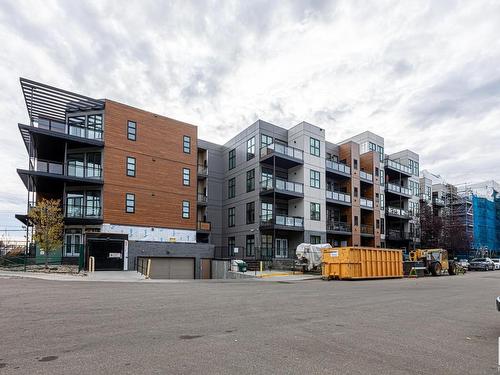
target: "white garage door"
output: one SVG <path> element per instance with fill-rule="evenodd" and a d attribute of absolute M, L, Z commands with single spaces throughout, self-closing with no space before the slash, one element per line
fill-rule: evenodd
<path fill-rule="evenodd" d="M 194 279 L 194 259 L 188 258 L 151 258 L 150 278 L 155 279 Z"/>

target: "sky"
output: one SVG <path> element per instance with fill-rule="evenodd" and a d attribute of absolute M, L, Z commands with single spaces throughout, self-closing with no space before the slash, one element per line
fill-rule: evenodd
<path fill-rule="evenodd" d="M 0 0 L 0 161 L 0 231 L 21 229 L 13 214 L 26 211 L 26 191 L 16 172 L 16 168 L 26 168 L 28 159 L 16 124 L 29 121 L 19 83 L 21 76 L 96 98 L 108 98 L 197 125 L 200 139 L 223 143 L 259 118 L 288 129 L 303 120 L 326 129 L 326 140 L 338 142 L 368 129 L 384 137 L 387 154 L 407 148 L 419 153 L 421 169 L 428 169 L 452 183 L 475 182 L 500 178 L 500 1 L 423 1 L 306 1 L 103 1 L 38 1 Z"/>

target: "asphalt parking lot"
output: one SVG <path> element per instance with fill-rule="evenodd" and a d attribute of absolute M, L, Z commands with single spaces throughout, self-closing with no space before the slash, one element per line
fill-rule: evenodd
<path fill-rule="evenodd" d="M 500 334 L 500 313 L 495 310 L 494 296 L 500 295 L 500 271 L 468 273 L 464 276 L 347 282 L 314 280 L 297 282 L 249 281 L 218 282 L 146 283 L 74 282 L 0 278 L 0 374 L 11 374 L 317 374 L 498 374 L 498 338 Z"/>

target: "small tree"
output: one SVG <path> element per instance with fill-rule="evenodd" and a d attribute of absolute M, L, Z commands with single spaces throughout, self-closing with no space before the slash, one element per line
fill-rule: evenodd
<path fill-rule="evenodd" d="M 35 241 L 45 253 L 45 268 L 48 268 L 49 253 L 53 252 L 62 246 L 62 238 L 64 223 L 59 200 L 53 200 L 41 199 L 35 207 L 31 208 L 28 215 L 35 228 L 34 239 Z"/>

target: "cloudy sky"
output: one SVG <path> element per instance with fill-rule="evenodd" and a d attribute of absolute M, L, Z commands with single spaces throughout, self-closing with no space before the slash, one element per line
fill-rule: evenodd
<path fill-rule="evenodd" d="M 368 129 L 384 137 L 388 154 L 407 147 L 420 154 L 422 167 L 444 176 L 449 182 L 458 183 L 500 178 L 500 1 L 351 1 L 178 1 L 38 1 L 0 0 L 0 127 L 0 172 L 0 229 L 19 227 L 12 214 L 25 210 L 26 193 L 15 168 L 27 166 L 27 157 L 16 124 L 28 120 L 18 80 L 21 76 L 98 98 L 109 98 L 198 125 L 200 138 L 222 143 L 259 118 L 288 128 L 303 120 L 327 129 L 327 140 L 336 142 Z"/>

